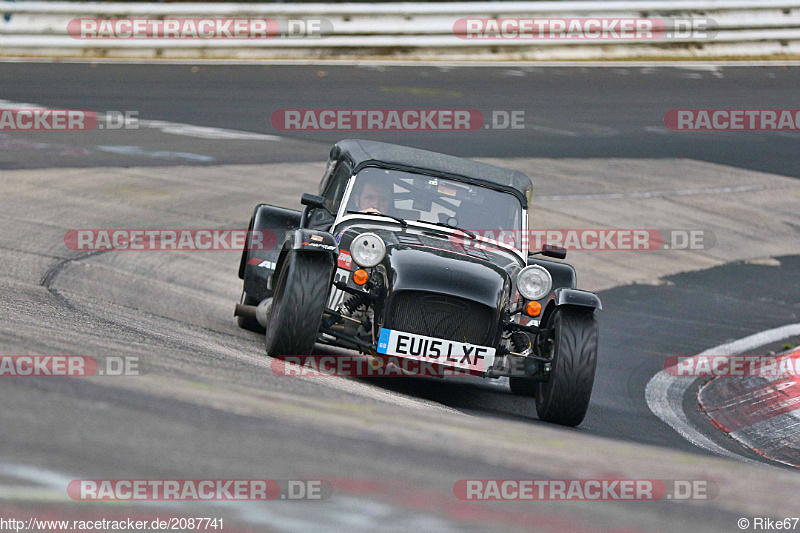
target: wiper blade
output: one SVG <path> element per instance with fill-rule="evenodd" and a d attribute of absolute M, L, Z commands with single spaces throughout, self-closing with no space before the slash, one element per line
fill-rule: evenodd
<path fill-rule="evenodd" d="M 396 216 L 390 215 L 375 211 L 373 212 L 358 211 L 352 210 L 348 210 L 345 214 L 350 214 L 371 215 L 380 216 L 392 219 L 396 221 L 401 224 L 401 226 L 405 228 L 407 224 L 406 220 Z"/>
<path fill-rule="evenodd" d="M 476 234 L 472 231 L 463 229 L 453 225 L 442 222 L 432 222 L 421 220 L 416 220 L 418 222 L 440 226 L 459 231 L 465 234 L 474 240 L 477 240 Z"/>

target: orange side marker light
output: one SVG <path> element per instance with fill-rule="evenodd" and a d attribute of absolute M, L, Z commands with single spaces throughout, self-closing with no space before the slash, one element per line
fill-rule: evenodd
<path fill-rule="evenodd" d="M 538 317 L 541 312 L 541 304 L 536 301 L 531 301 L 526 304 L 525 308 L 525 312 L 528 316 L 533 317 Z"/>
<path fill-rule="evenodd" d="M 353 275 L 353 282 L 359 286 L 363 286 L 368 280 L 369 276 L 366 270 L 362 269 L 358 269 Z"/>

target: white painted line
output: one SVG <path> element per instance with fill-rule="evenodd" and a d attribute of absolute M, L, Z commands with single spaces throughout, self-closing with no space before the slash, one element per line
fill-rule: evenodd
<path fill-rule="evenodd" d="M 138 146 L 118 145 L 110 146 L 98 145 L 93 147 L 100 151 L 119 155 L 137 157 L 142 157 L 171 160 L 182 159 L 191 161 L 206 162 L 212 162 L 215 158 L 211 156 L 186 152 L 162 151 L 158 150 L 146 150 Z"/>
<path fill-rule="evenodd" d="M 777 187 L 772 187 L 765 185 L 758 185 L 712 188 L 698 189 L 661 190 L 624 193 L 577 194 L 573 195 L 562 195 L 542 196 L 534 197 L 534 203 L 538 201 L 583 200 L 606 199 L 654 198 L 657 197 L 691 195 L 716 194 L 724 194 L 757 191 L 776 188 L 795 187 L 800 185 L 791 184 Z"/>
<path fill-rule="evenodd" d="M 43 503 L 72 503 L 65 494 L 65 491 L 46 488 L 33 487 L 25 485 L 6 485 L 0 484 L 0 501 L 6 502 L 17 501 L 28 503 L 32 502 Z"/>
<path fill-rule="evenodd" d="M 530 129 L 544 133 L 572 137 L 579 137 L 582 135 L 580 133 L 567 130 L 548 127 L 542 126 L 532 125 L 527 127 L 527 129 Z"/>
<path fill-rule="evenodd" d="M 698 355 L 734 355 L 775 342 L 782 340 L 795 335 L 800 335 L 800 323 L 795 324 L 791 324 L 757 333 L 741 339 L 706 350 Z"/>
<path fill-rule="evenodd" d="M 679 377 L 670 375 L 664 370 L 660 370 L 648 383 L 645 390 L 645 398 L 650 411 L 688 441 L 697 446 L 719 455 L 758 465 L 764 466 L 764 463 L 739 455 L 720 446 L 709 439 L 689 421 L 682 407 L 684 393 L 695 380 L 691 377 Z M 800 335 L 800 322 L 768 330 L 708 349 L 697 355 L 734 355 L 778 341 L 794 335 Z"/>
<path fill-rule="evenodd" d="M 33 466 L 4 462 L 0 462 L 0 475 L 37 484 L 41 487 L 63 491 L 63 501 L 71 501 L 66 492 L 66 488 L 75 477 L 63 474 L 55 471 Z"/>
<path fill-rule="evenodd" d="M 648 383 L 645 390 L 645 398 L 649 408 L 656 416 L 672 428 L 686 440 L 698 447 L 722 456 L 751 463 L 757 463 L 757 461 L 740 456 L 720 446 L 712 441 L 690 423 L 682 408 L 682 402 L 685 391 L 691 384 L 693 380 L 685 378 L 681 380 L 675 376 L 671 376 L 662 370 L 653 377 Z"/>
<path fill-rule="evenodd" d="M 200 126 L 156 120 L 139 120 L 137 124 L 141 127 L 156 129 L 165 133 L 205 139 L 220 140 L 246 140 L 269 141 L 280 141 L 282 138 L 278 136 L 220 128 Z"/>
<path fill-rule="evenodd" d="M 36 104 L 13 102 L 8 100 L 0 99 L 0 109 L 11 110 L 23 110 L 34 109 L 41 110 L 45 108 Z"/>
<path fill-rule="evenodd" d="M 139 129 L 144 128 L 156 129 L 164 133 L 204 139 L 222 140 L 282 141 L 282 137 L 272 135 L 221 128 L 202 126 L 158 120 L 138 119 L 136 123 Z M 29 109 L 49 109 L 37 104 L 23 103 L 0 99 L 0 109 L 16 110 Z M 92 110 L 97 112 L 98 119 L 109 120 L 109 116 L 107 112 L 96 110 Z M 126 121 L 126 129 L 134 129 L 129 125 Z M 101 124 L 99 129 L 104 128 Z"/>
<path fill-rule="evenodd" d="M 531 61 L 446 60 L 438 61 L 424 60 L 346 59 L 256 59 L 251 60 L 233 59 L 183 59 L 91 58 L 38 58 L 9 56 L 0 58 L 0 63 L 42 63 L 65 64 L 150 64 L 259 66 L 270 65 L 302 66 L 306 65 L 323 66 L 377 66 L 462 68 L 485 67 L 502 68 L 517 67 L 594 68 L 618 67 L 623 68 L 699 68 L 712 69 L 720 67 L 800 67 L 800 60 L 720 60 L 712 61 L 703 59 L 693 60 L 639 61 L 620 60 L 616 61 Z"/>

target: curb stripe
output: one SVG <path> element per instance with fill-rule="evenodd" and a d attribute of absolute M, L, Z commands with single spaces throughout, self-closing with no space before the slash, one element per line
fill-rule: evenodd
<path fill-rule="evenodd" d="M 774 377 L 716 378 L 701 388 L 698 395 L 698 400 L 713 424 L 740 442 L 767 458 L 795 467 L 800 467 L 800 378 L 796 376 Z M 792 358 L 800 357 L 800 350 L 794 350 L 783 357 Z"/>
<path fill-rule="evenodd" d="M 688 419 L 682 408 L 683 395 L 693 382 L 693 378 L 670 376 L 665 370 L 661 370 L 649 381 L 645 389 L 645 398 L 649 409 L 661 420 L 692 444 L 718 455 L 764 466 L 761 462 L 740 455 L 720 446 L 707 437 L 700 428 L 695 427 Z M 730 355 L 739 354 L 796 335 L 800 335 L 800 323 L 795 323 L 764 331 L 706 350 L 698 355 Z M 791 414 L 786 414 L 771 420 L 776 422 Z M 779 429 L 789 428 L 790 424 Z M 754 447 L 746 443 L 747 447 Z M 796 430 L 799 435 L 800 430 Z"/>

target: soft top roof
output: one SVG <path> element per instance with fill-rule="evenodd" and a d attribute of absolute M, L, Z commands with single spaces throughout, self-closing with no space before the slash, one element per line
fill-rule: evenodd
<path fill-rule="evenodd" d="M 505 190 L 521 198 L 523 205 L 527 208 L 528 195 L 532 189 L 532 180 L 522 172 L 502 168 L 457 157 L 424 150 L 380 142 L 356 139 L 348 139 L 337 142 L 331 153 L 333 159 L 345 154 L 352 161 L 355 171 L 371 165 L 422 171 L 426 173 L 446 177 L 460 178 L 477 184 Z"/>

